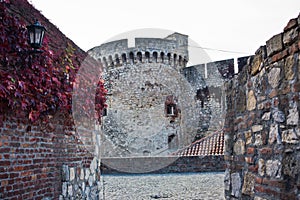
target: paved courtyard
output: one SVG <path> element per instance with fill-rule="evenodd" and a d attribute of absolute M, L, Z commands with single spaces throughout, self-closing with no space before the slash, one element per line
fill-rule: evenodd
<path fill-rule="evenodd" d="M 170 199 L 175 200 L 224 200 L 224 172 L 217 172 L 215 173 L 193 173 L 171 174 L 136 175 L 102 175 L 102 199 L 107 200 L 136 200 L 161 199 L 166 200 Z"/>

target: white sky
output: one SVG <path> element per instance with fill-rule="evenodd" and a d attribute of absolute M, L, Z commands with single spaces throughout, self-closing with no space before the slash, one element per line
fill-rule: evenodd
<path fill-rule="evenodd" d="M 137 29 L 152 28 L 165 29 L 188 35 L 194 41 L 202 47 L 240 52 L 243 52 L 247 54 L 227 53 L 211 50 L 205 50 L 212 60 L 220 60 L 230 58 L 239 57 L 252 54 L 262 45 L 275 34 L 280 33 L 291 18 L 295 18 L 299 15 L 300 9 L 300 0 L 208 0 L 188 0 L 184 1 L 180 0 L 151 0 L 147 1 L 135 0 L 50 0 L 30 0 L 31 3 L 39 10 L 68 37 L 72 40 L 79 46 L 86 51 L 105 42 L 111 38 L 119 34 Z"/>

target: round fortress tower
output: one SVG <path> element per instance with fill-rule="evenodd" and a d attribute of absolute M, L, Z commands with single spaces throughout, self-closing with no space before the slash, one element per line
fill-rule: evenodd
<path fill-rule="evenodd" d="M 172 66 L 178 69 L 185 67 L 188 60 L 188 37 L 189 36 L 177 33 L 173 33 L 165 38 L 135 38 L 135 47 L 128 47 L 128 39 L 125 39 L 109 42 L 93 48 L 88 53 L 93 57 L 97 59 L 107 68 L 118 67 L 122 65 L 141 63 L 161 63 Z"/>
<path fill-rule="evenodd" d="M 135 38 L 135 47 L 128 47 L 128 40 L 124 39 L 106 43 L 89 50 L 88 54 L 102 63 L 104 70 L 105 85 L 108 91 L 107 102 L 108 107 L 103 117 L 102 156 L 106 157 L 149 156 L 167 155 L 191 143 L 195 137 L 199 120 L 196 113 L 200 108 L 195 99 L 194 91 L 189 83 L 181 73 L 182 69 L 184 69 L 189 59 L 188 50 L 188 36 L 178 33 L 174 33 L 164 38 Z"/>

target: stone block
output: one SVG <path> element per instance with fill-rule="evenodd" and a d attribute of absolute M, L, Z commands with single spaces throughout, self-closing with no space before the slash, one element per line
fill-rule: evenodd
<path fill-rule="evenodd" d="M 251 75 L 253 75 L 253 76 L 257 74 L 259 72 L 262 65 L 262 55 L 260 54 L 256 55 L 255 55 L 252 62 L 251 69 Z"/>
<path fill-rule="evenodd" d="M 254 200 L 267 200 L 267 199 L 257 196 L 256 197 L 255 195 Z"/>
<path fill-rule="evenodd" d="M 245 132 L 246 145 L 247 144 L 248 145 L 252 143 L 252 132 L 250 131 L 249 131 Z"/>
<path fill-rule="evenodd" d="M 96 180 L 95 179 L 95 174 L 91 174 L 88 179 L 89 186 L 92 187 L 94 184 Z"/>
<path fill-rule="evenodd" d="M 275 35 L 270 39 L 266 42 L 267 54 L 268 57 L 271 56 L 280 51 L 283 49 L 282 34 L 282 33 Z"/>
<path fill-rule="evenodd" d="M 85 170 L 85 180 L 87 181 L 90 175 L 90 170 L 91 169 L 87 168 Z"/>
<path fill-rule="evenodd" d="M 98 186 L 93 186 L 92 188 L 91 186 L 90 197 L 91 199 L 96 200 L 98 197 L 99 191 L 97 187 Z"/>
<path fill-rule="evenodd" d="M 284 29 L 284 33 L 285 32 L 296 27 L 297 27 L 298 23 L 297 22 L 297 18 L 293 18 L 295 19 L 290 19 L 290 20 Z"/>
<path fill-rule="evenodd" d="M 231 184 L 232 188 L 231 195 L 235 197 L 240 197 L 241 191 L 240 192 L 242 183 L 241 178 L 239 173 L 232 173 L 231 176 Z"/>
<path fill-rule="evenodd" d="M 90 170 L 92 174 L 96 173 L 97 168 L 98 164 L 97 158 L 95 157 L 94 157 L 90 165 Z"/>
<path fill-rule="evenodd" d="M 270 128 L 269 137 L 269 141 L 268 139 L 269 144 L 273 144 L 277 139 L 278 133 L 279 135 L 278 124 L 271 124 Z"/>
<path fill-rule="evenodd" d="M 251 90 L 248 92 L 247 99 L 247 110 L 250 111 L 255 109 L 256 107 L 256 98 L 253 90 Z"/>
<path fill-rule="evenodd" d="M 290 80 L 292 80 L 295 76 L 295 64 L 296 64 L 295 60 L 294 55 L 292 55 L 286 58 L 284 70 L 285 74 L 285 79 Z"/>
<path fill-rule="evenodd" d="M 80 170 L 80 180 L 84 180 L 85 175 L 84 170 L 82 167 Z"/>
<path fill-rule="evenodd" d="M 237 155 L 243 155 L 245 152 L 245 142 L 241 139 L 239 139 L 235 142 L 234 147 L 234 153 Z"/>
<path fill-rule="evenodd" d="M 230 191 L 230 183 L 231 185 L 230 178 L 230 170 L 227 168 L 226 168 L 224 176 L 224 189 L 228 191 L 229 189 Z"/>
<path fill-rule="evenodd" d="M 62 195 L 65 197 L 67 197 L 68 183 L 67 182 L 63 182 L 62 185 Z"/>
<path fill-rule="evenodd" d="M 69 174 L 70 180 L 71 181 L 75 180 L 75 173 L 76 169 L 74 167 L 70 167 L 72 168 L 69 168 L 70 176 Z"/>
<path fill-rule="evenodd" d="M 286 156 L 283 161 L 283 173 L 291 177 L 296 177 L 298 175 L 299 171 L 300 162 L 299 157 L 299 153 L 298 155 L 292 154 L 290 154 Z"/>
<path fill-rule="evenodd" d="M 258 162 L 258 173 L 260 176 L 264 176 L 265 174 L 266 166 L 265 165 L 265 161 L 263 159 L 259 159 Z"/>
<path fill-rule="evenodd" d="M 288 130 L 286 130 L 282 132 L 282 141 L 286 143 L 292 144 L 296 144 L 299 143 L 299 140 L 295 131 L 296 130 L 290 129 Z"/>
<path fill-rule="evenodd" d="M 299 30 L 298 32 L 298 27 L 294 28 L 285 32 L 284 31 L 283 40 L 284 45 L 286 45 L 286 46 L 291 44 L 293 42 L 298 38 Z"/>
<path fill-rule="evenodd" d="M 86 197 L 89 199 L 90 197 L 90 187 L 86 187 L 85 192 Z"/>
<path fill-rule="evenodd" d="M 267 112 L 263 114 L 262 119 L 263 120 L 267 121 L 270 120 L 271 116 L 271 112 Z"/>
<path fill-rule="evenodd" d="M 297 105 L 293 105 L 295 106 L 291 109 L 289 109 L 289 113 L 287 117 L 287 125 L 298 125 L 299 123 L 299 113 L 297 107 Z"/>
<path fill-rule="evenodd" d="M 257 133 L 256 135 L 255 133 L 255 141 L 254 145 L 259 146 L 261 146 L 263 143 L 262 139 L 262 135 Z"/>
<path fill-rule="evenodd" d="M 65 181 L 69 181 L 70 179 L 70 175 L 69 177 L 70 174 L 68 165 L 63 165 L 62 168 L 62 180 Z"/>
<path fill-rule="evenodd" d="M 276 88 L 279 85 L 281 78 L 280 74 L 281 70 L 280 68 L 272 68 L 268 74 L 268 81 L 272 88 Z"/>
<path fill-rule="evenodd" d="M 281 171 L 282 165 L 280 161 L 278 160 L 268 160 L 266 163 L 266 175 L 272 178 L 281 178 Z"/>
<path fill-rule="evenodd" d="M 279 122 L 280 123 L 285 121 L 285 114 L 281 111 L 277 109 L 276 109 L 272 112 L 272 116 L 275 122 Z"/>
<path fill-rule="evenodd" d="M 84 181 L 83 183 L 82 181 L 81 186 L 82 191 L 85 191 L 86 187 L 86 183 Z"/>
<path fill-rule="evenodd" d="M 254 194 L 254 189 L 255 179 L 255 175 L 251 173 L 247 172 L 244 176 L 244 181 L 242 191 L 243 194 L 250 195 L 250 196 Z"/>
<path fill-rule="evenodd" d="M 261 125 L 255 125 L 251 127 L 253 133 L 258 132 L 263 130 L 263 126 Z"/>
<path fill-rule="evenodd" d="M 73 185 L 68 185 L 68 196 L 71 197 L 73 196 Z"/>

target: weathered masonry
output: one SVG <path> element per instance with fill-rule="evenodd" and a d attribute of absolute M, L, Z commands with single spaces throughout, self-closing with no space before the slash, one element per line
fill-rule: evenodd
<path fill-rule="evenodd" d="M 299 188 L 300 184 L 300 137 L 299 116 L 300 106 L 299 102 L 300 82 L 299 48 L 300 44 L 300 37 L 299 33 L 300 23 L 300 17 L 291 19 L 282 33 L 277 34 L 267 41 L 266 44 L 258 49 L 254 56 L 249 59 L 247 64 L 243 67 L 242 71 L 231 80 L 226 83 L 227 112 L 225 124 L 225 144 L 226 148 L 225 159 L 227 163 L 227 167 L 225 181 L 226 199 L 253 199 L 257 200 L 274 199 L 300 199 L 300 192 Z"/>
<path fill-rule="evenodd" d="M 128 39 L 123 39 L 106 43 L 91 49 L 88 53 L 103 64 L 105 75 L 105 82 L 108 93 L 107 101 L 108 107 L 103 122 L 103 147 L 102 151 L 104 157 L 132 156 L 167 155 L 190 144 L 195 140 L 201 138 L 209 133 L 220 129 L 223 125 L 225 106 L 223 85 L 225 80 L 233 76 L 234 72 L 233 59 L 211 63 L 187 66 L 189 58 L 188 47 L 188 36 L 176 32 L 163 38 L 135 38 L 135 47 L 128 47 Z"/>
<path fill-rule="evenodd" d="M 95 199 L 98 197 L 100 188 L 100 172 L 98 160 L 94 158 L 94 155 L 86 150 L 86 146 L 79 139 L 77 132 L 70 124 L 72 117 L 58 111 L 52 115 L 46 115 L 50 119 L 46 122 L 37 121 L 33 123 L 28 119 L 28 115 L 20 111 L 13 112 L 7 109 L 7 103 L 0 101 L 0 199 L 11 200 L 20 199 L 25 200 L 76 199 L 85 199 L 83 198 Z M 74 53 L 79 63 L 88 55 L 77 46 L 44 17 L 44 16 L 25 0 L 16 0 L 12 1 L 0 1 L 1 7 L 0 15 L 3 16 L 3 11 L 20 21 L 25 22 L 25 25 L 32 23 L 32 19 L 38 19 L 47 29 L 47 36 L 52 52 L 65 50 L 69 44 L 74 49 Z M 2 10 L 3 6 L 4 3 L 9 12 Z M 8 30 L 16 28 L 7 26 Z"/>

